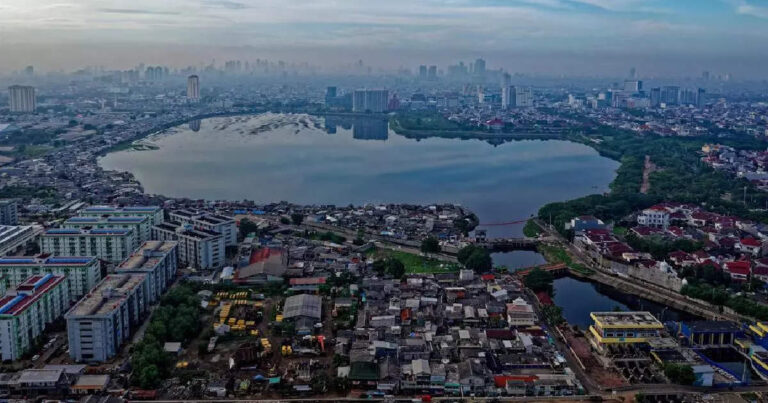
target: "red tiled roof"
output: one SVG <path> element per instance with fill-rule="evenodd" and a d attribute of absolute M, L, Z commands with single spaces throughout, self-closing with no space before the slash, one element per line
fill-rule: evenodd
<path fill-rule="evenodd" d="M 735 274 L 748 275 L 750 272 L 750 261 L 733 261 L 731 262 L 726 262 L 725 265 L 726 270 L 730 273 Z"/>
<path fill-rule="evenodd" d="M 326 277 L 309 277 L 307 278 L 291 278 L 289 281 L 290 285 L 318 285 L 326 283 Z"/>
<path fill-rule="evenodd" d="M 756 247 L 760 247 L 761 243 L 755 239 L 753 238 L 744 238 L 740 240 L 740 244 L 747 246 Z"/>

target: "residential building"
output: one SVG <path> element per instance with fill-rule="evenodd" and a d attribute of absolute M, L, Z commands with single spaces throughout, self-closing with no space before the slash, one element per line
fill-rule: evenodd
<path fill-rule="evenodd" d="M 121 345 L 130 338 L 145 318 L 149 308 L 146 274 L 111 274 L 106 277 L 88 294 L 66 313 L 68 341 L 70 349 L 70 357 L 77 362 L 103 362 L 116 355 Z"/>
<path fill-rule="evenodd" d="M 134 229 L 109 228 L 98 229 L 58 228 L 47 230 L 40 238 L 40 247 L 42 252 L 54 255 L 81 256 L 94 256 L 112 263 L 118 263 L 126 259 L 132 251 L 135 244 Z"/>
<path fill-rule="evenodd" d="M 360 113 L 368 112 L 373 113 L 382 113 L 387 111 L 388 99 L 388 90 L 371 90 L 361 89 L 353 91 L 353 101 L 352 103 L 353 107 L 352 111 Z"/>
<path fill-rule="evenodd" d="M 0 225 L 0 256 L 5 256 L 20 249 L 28 243 L 32 241 L 39 235 L 43 228 L 36 226 L 14 226 Z"/>
<path fill-rule="evenodd" d="M 669 226 L 670 214 L 665 208 L 661 207 L 654 206 L 644 210 L 638 215 L 637 220 L 638 224 L 642 226 L 657 227 L 666 228 Z"/>
<path fill-rule="evenodd" d="M 515 107 L 522 108 L 526 108 L 533 107 L 533 96 L 532 92 L 530 88 L 526 87 L 513 86 L 510 90 L 510 104 Z"/>
<path fill-rule="evenodd" d="M 9 225 L 13 226 L 18 225 L 18 205 L 16 200 L 12 199 L 2 199 L 0 202 L 0 225 Z"/>
<path fill-rule="evenodd" d="M 146 273 L 148 280 L 148 299 L 151 304 L 157 300 L 173 282 L 178 266 L 178 242 L 172 241 L 146 241 L 115 269 L 115 273 L 119 274 L 134 273 Z"/>
<path fill-rule="evenodd" d="M 33 113 L 36 109 L 36 101 L 35 88 L 31 86 L 12 85 L 8 88 L 9 94 L 9 104 L 11 113 Z"/>
<path fill-rule="evenodd" d="M 179 263 L 185 266 L 201 269 L 213 269 L 220 268 L 225 263 L 225 245 L 224 236 L 220 233 L 175 222 L 171 221 L 152 227 L 152 238 L 156 240 L 165 241 L 178 241 L 178 255 Z"/>
<path fill-rule="evenodd" d="M 196 228 L 200 228 L 219 233 L 224 237 L 225 246 L 233 246 L 237 245 L 237 237 L 238 231 L 236 222 L 234 218 L 215 214 L 195 212 L 188 210 L 177 210 L 169 214 L 170 220 L 183 224 L 189 224 Z"/>
<path fill-rule="evenodd" d="M 95 228 L 102 229 L 117 228 L 130 229 L 134 230 L 134 248 L 138 247 L 141 243 L 149 240 L 151 235 L 151 228 L 149 216 L 128 216 L 124 217 L 112 216 L 104 216 L 100 217 L 90 216 L 84 217 L 71 217 L 62 224 L 63 228 L 91 229 Z"/>
<path fill-rule="evenodd" d="M 60 275 L 45 274 L 30 277 L 14 289 L 7 292 L 5 296 L 0 299 L 0 354 L 3 360 L 17 360 L 34 345 L 35 339 L 43 333 L 45 326 L 60 317 L 69 305 L 69 296 L 65 276 Z"/>
<path fill-rule="evenodd" d="M 97 217 L 101 217 L 105 216 L 110 217 L 128 217 L 145 216 L 149 217 L 150 223 L 149 221 L 150 226 L 159 224 L 164 222 L 164 214 L 163 209 L 157 206 L 129 206 L 123 207 L 101 206 L 90 206 L 79 211 L 79 216 Z"/>
<path fill-rule="evenodd" d="M 526 327 L 535 325 L 536 321 L 536 316 L 532 306 L 523 299 L 519 297 L 511 303 L 507 304 L 507 320 L 509 325 L 515 327 Z"/>
<path fill-rule="evenodd" d="M 65 276 L 70 298 L 75 301 L 90 291 L 101 280 L 101 274 L 99 260 L 94 257 L 77 257 L 40 255 L 35 257 L 8 257 L 0 258 L 0 275 L 7 280 L 10 287 L 15 287 L 31 276 L 49 274 Z"/>
<path fill-rule="evenodd" d="M 664 327 L 650 312 L 638 311 L 631 311 L 627 312 L 592 312 L 590 315 L 594 322 L 590 327 L 590 341 L 598 351 L 602 352 L 606 351 L 607 347 L 613 345 L 625 345 L 646 343 L 651 339 L 659 338 Z"/>

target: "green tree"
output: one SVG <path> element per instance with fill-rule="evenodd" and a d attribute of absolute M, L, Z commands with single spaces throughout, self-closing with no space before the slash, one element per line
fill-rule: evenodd
<path fill-rule="evenodd" d="M 299 213 L 292 213 L 291 216 L 291 220 L 294 225 L 301 225 L 304 219 L 304 215 Z"/>
<path fill-rule="evenodd" d="M 439 242 L 436 238 L 430 236 L 424 239 L 421 243 L 420 249 L 422 253 L 429 255 L 429 254 L 440 253 L 441 249 Z"/>
<path fill-rule="evenodd" d="M 493 269 L 493 262 L 489 252 L 483 248 L 476 248 L 466 260 L 464 264 L 466 268 L 473 271 L 478 273 L 482 273 L 490 271 Z"/>
<path fill-rule="evenodd" d="M 160 384 L 160 374 L 158 369 L 156 365 L 150 364 L 140 369 L 139 376 L 139 385 L 144 389 L 156 389 Z"/>
<path fill-rule="evenodd" d="M 239 233 L 241 238 L 245 238 L 252 233 L 257 233 L 259 229 L 258 228 L 257 224 L 248 219 L 240 219 L 239 228 Z"/>
<path fill-rule="evenodd" d="M 546 292 L 551 294 L 553 291 L 553 286 L 554 276 L 550 272 L 535 268 L 524 278 L 524 283 L 526 287 L 536 292 Z"/>
<path fill-rule="evenodd" d="M 671 363 L 665 365 L 664 370 L 665 375 L 671 382 L 683 385 L 692 385 L 696 380 L 694 371 L 690 365 Z"/>

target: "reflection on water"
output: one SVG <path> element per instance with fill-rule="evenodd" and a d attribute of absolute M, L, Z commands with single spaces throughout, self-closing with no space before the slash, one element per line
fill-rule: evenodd
<path fill-rule="evenodd" d="M 193 131 L 193 132 L 197 132 L 200 131 L 201 127 L 201 120 L 197 119 L 199 120 L 194 120 L 189 122 L 189 129 Z"/>
<path fill-rule="evenodd" d="M 633 310 L 648 311 L 655 315 L 661 322 L 670 321 L 701 319 L 693 315 L 632 295 L 623 293 L 617 289 L 600 284 L 569 277 L 563 277 L 555 280 L 554 285 L 555 294 L 553 299 L 555 304 L 563 309 L 563 316 L 569 324 L 576 325 L 585 330 L 592 322 L 590 315 L 591 312 L 620 310 L 625 311 Z"/>
<path fill-rule="evenodd" d="M 352 129 L 354 139 L 363 140 L 388 140 L 388 121 L 384 118 L 339 116 L 327 115 L 324 124 L 325 129 L 328 134 L 333 134 L 337 133 L 337 127 L 341 127 L 344 131 Z"/>
<path fill-rule="evenodd" d="M 132 172 L 147 192 L 176 197 L 274 202 L 283 200 L 303 204 L 361 205 L 368 203 L 458 203 L 474 211 L 482 223 L 508 222 L 531 216 L 544 204 L 605 191 L 615 175 L 616 162 L 600 156 L 590 147 L 565 141 L 541 140 L 513 141 L 494 146 L 485 141 L 430 138 L 417 141 L 388 131 L 386 119 L 322 117 L 268 113 L 258 115 L 210 118 L 203 121 L 197 133 L 185 125 L 147 139 L 158 148 L 151 151 L 128 151 L 109 154 L 99 161 L 104 168 Z M 521 236 L 521 226 L 489 226 L 488 237 Z"/>
<path fill-rule="evenodd" d="M 542 255 L 533 251 L 515 251 L 511 252 L 495 253 L 491 254 L 494 266 L 505 266 L 511 270 L 516 270 L 541 265 L 546 263 L 546 261 Z"/>

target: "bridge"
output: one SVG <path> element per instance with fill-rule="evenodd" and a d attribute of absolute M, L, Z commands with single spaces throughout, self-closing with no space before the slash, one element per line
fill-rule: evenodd
<path fill-rule="evenodd" d="M 519 250 L 526 250 L 537 251 L 537 246 L 542 240 L 530 238 L 492 238 L 477 242 L 474 244 L 492 251 L 501 252 Z"/>
<path fill-rule="evenodd" d="M 487 227 L 502 226 L 506 226 L 517 225 L 525 223 L 528 221 L 532 220 L 534 218 L 525 218 L 527 219 L 522 219 L 505 222 L 493 223 L 481 223 L 476 226 L 481 227 Z"/>

